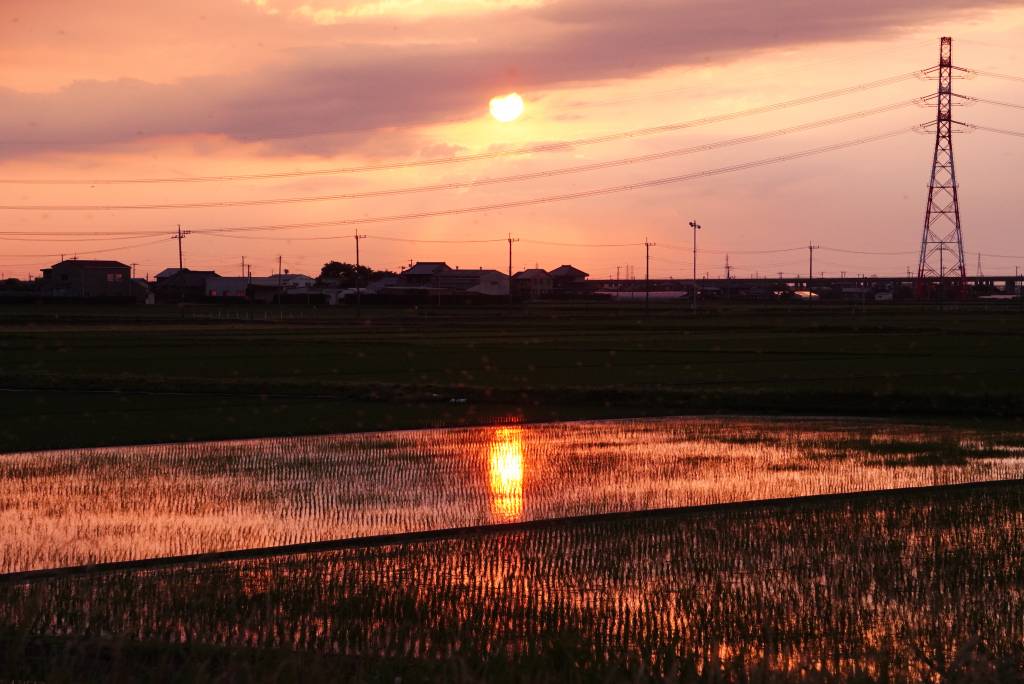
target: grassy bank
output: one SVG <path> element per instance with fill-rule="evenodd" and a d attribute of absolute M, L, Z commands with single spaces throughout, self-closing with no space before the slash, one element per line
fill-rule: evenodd
<path fill-rule="evenodd" d="M 0 451 L 75 446 L 309 433 L 477 423 L 515 412 L 530 420 L 715 412 L 808 413 L 1011 419 L 1024 415 L 1024 400 L 1018 391 L 1024 370 L 1024 314 L 1012 307 L 946 309 L 886 306 L 864 308 L 802 305 L 754 308 L 720 306 L 695 316 L 659 302 L 647 316 L 640 306 L 591 303 L 484 309 L 366 309 L 358 320 L 350 310 L 97 308 L 8 307 L 0 311 L 0 386 L 20 391 L 0 392 Z"/>

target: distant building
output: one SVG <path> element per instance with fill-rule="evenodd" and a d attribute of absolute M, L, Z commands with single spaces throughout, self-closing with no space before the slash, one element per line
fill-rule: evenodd
<path fill-rule="evenodd" d="M 509 292 L 509 280 L 507 275 L 492 269 L 453 269 L 443 262 L 420 262 L 401 272 L 398 278 L 398 284 L 381 290 L 382 294 L 397 294 L 399 289 L 408 292 L 415 289 L 439 292 L 457 293 L 492 296 L 507 296 Z"/>
<path fill-rule="evenodd" d="M 160 281 L 174 275 L 180 271 L 185 269 L 171 268 L 166 268 L 161 271 L 155 275 L 155 280 L 159 282 Z"/>
<path fill-rule="evenodd" d="M 132 278 L 131 283 L 131 295 L 137 303 L 150 305 L 155 303 L 155 296 L 151 289 L 150 284 L 145 278 Z"/>
<path fill-rule="evenodd" d="M 279 275 L 275 273 L 265 277 L 252 277 L 249 281 L 253 284 L 268 287 L 280 287 L 285 289 L 306 288 L 314 286 L 316 282 L 316 279 L 307 275 L 290 273 L 286 271 Z"/>
<path fill-rule="evenodd" d="M 513 293 L 518 296 L 528 298 L 538 298 L 548 296 L 553 292 L 553 278 L 547 271 L 538 268 L 522 270 L 515 274 L 512 281 Z"/>
<path fill-rule="evenodd" d="M 247 289 L 250 283 L 250 278 L 244 277 L 227 277 L 215 276 L 206 278 L 204 288 L 206 297 L 220 299 L 247 299 Z"/>
<path fill-rule="evenodd" d="M 557 293 L 571 293 L 580 292 L 585 289 L 585 284 L 589 274 L 581 270 L 570 265 L 562 265 L 549 272 L 552 280 L 552 288 Z"/>
<path fill-rule="evenodd" d="M 152 289 L 158 301 L 170 303 L 188 301 L 202 301 L 206 296 L 206 285 L 207 279 L 220 277 L 215 271 L 194 271 L 187 269 L 166 269 L 157 274 L 155 283 Z"/>
<path fill-rule="evenodd" d="M 399 277 L 403 286 L 439 287 L 437 279 L 442 274 L 449 272 L 453 270 L 445 262 L 418 262 L 409 268 L 401 272 Z"/>
<path fill-rule="evenodd" d="M 46 296 L 55 297 L 96 298 L 122 298 L 132 296 L 131 267 L 118 261 L 100 260 L 84 260 L 72 259 L 60 262 L 42 270 L 43 275 L 39 283 L 40 292 Z"/>
<path fill-rule="evenodd" d="M 507 296 L 509 292 L 509 281 L 507 275 L 496 270 L 479 268 L 481 269 L 452 269 L 438 277 L 438 285 L 442 288 L 459 292 L 479 294 L 491 296 Z"/>

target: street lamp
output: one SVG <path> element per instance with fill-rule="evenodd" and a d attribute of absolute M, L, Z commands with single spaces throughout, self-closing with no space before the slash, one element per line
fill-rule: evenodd
<path fill-rule="evenodd" d="M 697 303 L 697 231 L 702 227 L 694 220 L 690 220 L 689 225 L 693 230 L 693 261 L 692 284 L 692 311 L 696 313 Z"/>

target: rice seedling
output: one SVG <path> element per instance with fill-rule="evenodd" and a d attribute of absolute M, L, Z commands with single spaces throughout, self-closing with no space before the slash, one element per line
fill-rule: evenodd
<path fill-rule="evenodd" d="M 154 678 L 181 676 L 284 681 L 297 673 L 330 672 L 334 678 L 385 681 L 594 681 L 1015 681 L 1024 676 L 1024 489 L 1013 482 L 969 488 L 879 494 L 868 497 L 573 523 L 555 522 L 533 529 L 459 536 L 426 542 L 154 569 L 60 576 L 28 582 L 0 582 L 0 676 L 54 678 L 73 671 L 79 678 L 157 670 Z"/>
<path fill-rule="evenodd" d="M 965 428 L 908 425 L 874 420 L 714 418 L 669 418 L 499 426 L 20 453 L 0 456 L 0 572 L 283 545 L 305 542 L 571 516 L 784 497 L 1020 478 L 1024 473 L 1024 437 L 1017 433 L 989 434 Z"/>

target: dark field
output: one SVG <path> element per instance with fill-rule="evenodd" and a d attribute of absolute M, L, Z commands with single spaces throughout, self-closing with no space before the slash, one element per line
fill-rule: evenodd
<path fill-rule="evenodd" d="M 694 317 L 677 304 L 656 303 L 647 316 L 640 305 L 578 303 L 513 308 L 365 309 L 361 320 L 350 310 L 197 308 L 185 310 L 137 307 L 104 309 L 8 306 L 0 311 L 0 385 L 18 392 L 0 392 L 0 450 L 11 450 L 482 423 L 514 413 L 531 420 L 720 412 L 795 413 L 1015 418 L 1024 413 L 1020 384 L 1024 373 L 1024 313 L 1014 305 L 949 307 L 792 305 L 755 308 L 719 306 Z M 226 316 L 251 317 L 258 320 L 224 320 Z"/>
<path fill-rule="evenodd" d="M 304 678 L 403 681 L 823 681 L 904 682 L 1019 681 L 1024 674 L 1024 490 L 1016 482 L 771 505 L 749 504 L 730 508 L 571 523 L 549 522 L 503 532 L 284 557 L 68 576 L 0 585 L 0 677 L 127 681 L 139 678 L 292 681 Z"/>

